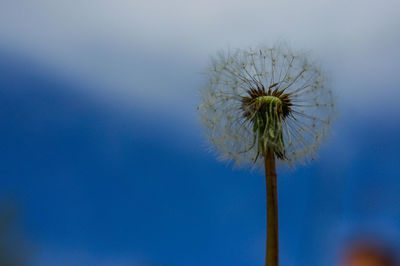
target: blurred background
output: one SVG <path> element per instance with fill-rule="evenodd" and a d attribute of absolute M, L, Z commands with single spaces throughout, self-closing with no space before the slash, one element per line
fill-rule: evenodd
<path fill-rule="evenodd" d="M 207 152 L 206 141 L 195 110 L 199 102 L 198 90 L 204 83 L 203 72 L 211 55 L 220 49 L 252 46 L 284 39 L 296 49 L 311 50 L 330 74 L 331 85 L 336 93 L 338 114 L 331 136 L 321 150 L 319 158 L 312 164 L 278 172 L 281 265 L 356 265 L 358 257 L 380 250 L 395 257 L 400 251 L 400 141 L 399 96 L 400 70 L 400 2 L 396 0 L 276 1 L 249 0 L 185 1 L 133 0 L 97 1 L 1 0 L 0 5 L 0 265 L 64 266 L 75 265 L 167 265 L 263 265 L 265 251 L 265 181 L 262 173 L 236 169 L 215 160 L 215 156 Z"/>

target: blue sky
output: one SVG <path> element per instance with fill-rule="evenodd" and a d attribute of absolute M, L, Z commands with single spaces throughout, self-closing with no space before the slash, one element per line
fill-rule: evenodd
<path fill-rule="evenodd" d="M 397 48 L 400 20 L 396 14 L 398 2 L 344 1 L 261 2 L 253 0 L 248 3 L 221 1 L 217 3 L 172 1 L 168 4 L 156 1 L 121 1 L 112 2 L 100 1 L 94 6 L 90 1 L 81 1 L 80 6 L 63 1 L 16 2 L 6 1 L 1 3 L 0 44 L 0 163 L 0 199 L 15 202 L 20 212 L 20 232 L 30 254 L 31 265 L 262 265 L 265 247 L 265 185 L 262 173 L 240 170 L 216 161 L 213 154 L 208 153 L 195 110 L 208 56 L 220 48 L 253 45 L 285 38 L 296 46 L 312 50 L 331 74 L 332 87 L 337 92 L 339 113 L 330 139 L 321 149 L 319 159 L 313 164 L 279 172 L 280 249 L 282 265 L 335 265 L 342 247 L 351 239 L 365 233 L 379 237 L 400 249 L 400 188 L 398 155 L 400 130 L 398 96 L 400 54 Z"/>

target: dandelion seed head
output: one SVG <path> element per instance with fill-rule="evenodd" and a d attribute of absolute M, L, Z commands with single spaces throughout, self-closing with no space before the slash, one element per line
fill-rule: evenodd
<path fill-rule="evenodd" d="M 262 158 L 267 150 L 272 150 L 279 162 L 293 165 L 298 162 L 306 162 L 314 158 L 317 150 L 327 133 L 334 111 L 333 97 L 324 74 L 315 63 L 310 60 L 307 54 L 293 52 L 286 46 L 276 45 L 270 48 L 262 47 L 256 49 L 221 52 L 216 56 L 212 58 L 207 73 L 207 83 L 201 90 L 202 103 L 198 108 L 201 121 L 205 125 L 207 137 L 221 160 L 226 161 L 234 161 L 237 166 L 249 167 L 257 167 L 262 166 Z"/>

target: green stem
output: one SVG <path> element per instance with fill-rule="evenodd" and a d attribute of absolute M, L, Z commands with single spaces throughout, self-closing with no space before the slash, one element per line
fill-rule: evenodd
<path fill-rule="evenodd" d="M 266 189 L 267 199 L 267 238 L 266 249 L 265 266 L 278 266 L 279 245 L 278 240 L 278 209 L 277 186 L 277 179 L 275 161 L 275 156 L 273 151 L 268 150 L 264 156 L 265 164 Z"/>

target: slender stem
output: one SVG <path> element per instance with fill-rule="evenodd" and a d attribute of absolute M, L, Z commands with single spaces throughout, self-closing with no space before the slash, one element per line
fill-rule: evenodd
<path fill-rule="evenodd" d="M 266 249 L 265 266 L 278 266 L 279 256 L 278 229 L 278 209 L 277 186 L 277 179 L 275 161 L 275 156 L 273 150 L 268 150 L 264 156 L 265 164 L 266 191 L 267 197 L 267 238 Z"/>

